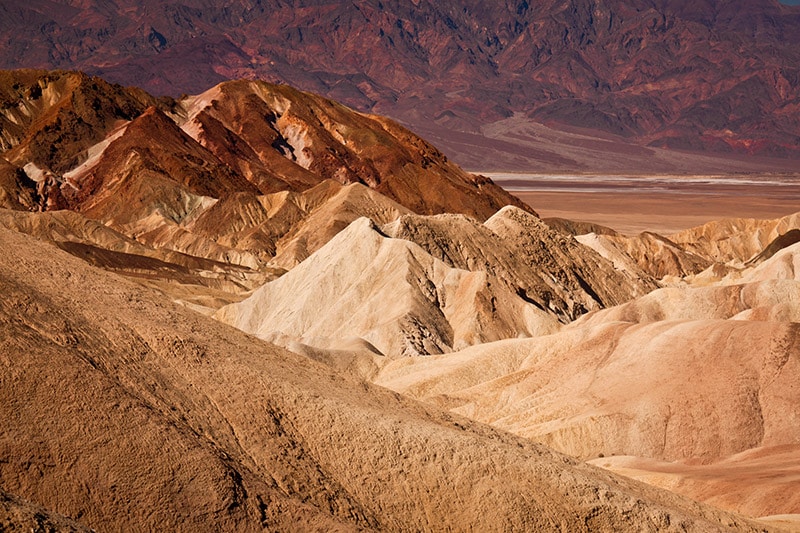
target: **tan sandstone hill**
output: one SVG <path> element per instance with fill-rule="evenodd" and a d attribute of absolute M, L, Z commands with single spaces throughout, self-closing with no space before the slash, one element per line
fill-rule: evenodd
<path fill-rule="evenodd" d="M 632 260 L 636 270 L 659 280 L 666 278 L 681 278 L 700 273 L 714 264 L 714 260 L 689 250 L 666 237 L 650 232 L 645 232 L 638 235 L 628 236 L 619 234 L 615 235 L 604 235 L 592 234 L 577 237 L 578 241 L 592 248 L 605 257 L 613 261 L 621 254 Z"/>
<path fill-rule="evenodd" d="M 800 529 L 800 482 L 797 475 L 797 463 L 800 458 L 799 444 L 788 444 L 780 446 L 757 448 L 743 452 L 709 464 L 698 464 L 683 462 L 669 462 L 626 456 L 597 458 L 589 463 L 607 468 L 617 473 L 650 483 L 710 504 L 750 516 L 771 517 L 769 521 L 780 527 L 793 531 Z"/>
<path fill-rule="evenodd" d="M 565 323 L 590 310 L 626 301 L 652 290 L 654 283 L 615 270 L 612 264 L 568 236 L 555 232 L 533 215 L 513 207 L 506 207 L 483 224 L 462 215 L 404 215 L 378 229 L 370 219 L 358 220 L 283 277 L 264 286 L 247 299 L 222 309 L 216 317 L 245 331 L 282 343 L 294 341 L 317 347 L 336 347 L 335 340 L 358 338 L 372 345 L 378 352 L 391 357 L 445 353 L 476 344 L 508 338 L 534 336 L 553 332 L 559 322 Z"/>
<path fill-rule="evenodd" d="M 742 279 L 748 283 L 698 288 L 664 288 L 619 306 L 588 314 L 552 335 L 531 339 L 515 339 L 480 345 L 447 355 L 379 362 L 381 368 L 370 376 L 378 384 L 550 445 L 574 456 L 589 458 L 622 455 L 648 459 L 635 463 L 636 477 L 739 511 L 761 515 L 798 513 L 795 500 L 769 497 L 797 484 L 797 429 L 800 425 L 800 402 L 796 393 L 800 377 L 800 284 L 797 279 L 800 265 L 800 243 L 785 248 L 747 273 Z M 785 450 L 763 477 L 758 468 L 738 467 L 739 455 L 760 448 Z M 663 476 L 659 461 L 679 461 L 675 476 Z M 771 456 L 766 453 L 758 463 L 766 468 Z M 625 468 L 626 462 L 609 461 L 612 468 Z M 695 464 L 709 464 L 708 469 L 692 469 Z"/>
<path fill-rule="evenodd" d="M 770 220 L 748 219 L 728 219 L 711 222 L 699 227 L 690 229 L 670 236 L 671 240 L 688 250 L 722 263 L 730 262 L 743 263 L 755 257 L 775 239 L 791 230 L 800 228 L 800 212 L 777 219 Z"/>
<path fill-rule="evenodd" d="M 797 400 L 785 395 L 797 378 L 797 327 L 790 323 L 742 321 L 700 320 L 656 322 L 637 324 L 616 321 L 579 328 L 570 328 L 553 336 L 476 346 L 449 356 L 388 362 L 375 381 L 398 391 L 449 407 L 454 411 L 537 440 L 574 456 L 633 455 L 672 460 L 689 458 L 709 461 L 755 447 L 795 442 L 799 406 Z"/>
<path fill-rule="evenodd" d="M 538 307 L 557 316 L 560 321 L 566 323 L 586 312 L 618 304 L 644 294 L 655 288 L 655 284 L 645 276 L 637 277 L 616 269 L 612 264 L 570 237 L 556 232 L 538 218 L 514 207 L 507 206 L 494 215 L 483 225 L 463 216 L 449 215 L 435 217 L 405 216 L 382 228 L 387 234 L 415 242 L 435 257 L 456 268 L 486 272 L 492 284 L 503 286 Z"/>
<path fill-rule="evenodd" d="M 490 276 L 483 270 L 472 271 L 453 267 L 433 256 L 420 246 L 407 240 L 387 237 L 368 218 L 361 218 L 350 225 L 309 258 L 280 278 L 261 287 L 248 299 L 221 309 L 215 316 L 222 321 L 259 336 L 272 339 L 285 335 L 312 345 L 329 344 L 331 340 L 358 337 L 372 345 L 381 353 L 390 357 L 448 352 L 453 349 L 510 336 L 543 334 L 556 330 L 558 320 L 506 287 L 492 286 Z"/>
<path fill-rule="evenodd" d="M 681 280 L 697 285 L 715 283 L 727 277 L 737 281 L 742 270 L 764 261 L 782 249 L 800 240 L 800 212 L 777 219 L 764 220 L 756 219 L 727 219 L 715 221 L 668 236 L 647 232 L 636 235 L 622 235 L 588 224 L 558 221 L 551 222 L 556 229 L 576 235 L 576 239 L 627 271 L 645 273 L 659 280 L 671 283 Z"/>
<path fill-rule="evenodd" d="M 267 344 L 170 303 L 156 293 L 99 270 L 32 238 L 0 229 L 4 252 L 0 257 L 0 326 L 2 333 L 0 405 L 0 479 L 5 490 L 97 529 L 246 530 L 276 529 L 333 530 L 372 529 L 407 531 L 437 528 L 496 530 L 682 530 L 757 529 L 743 519 L 606 473 L 519 438 L 412 401 L 332 372 L 329 368 Z"/>

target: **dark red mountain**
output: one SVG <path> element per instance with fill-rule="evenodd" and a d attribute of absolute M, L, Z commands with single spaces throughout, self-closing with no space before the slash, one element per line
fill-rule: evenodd
<path fill-rule="evenodd" d="M 140 86 L 155 94 L 198 93 L 225 79 L 247 77 L 285 83 L 332 97 L 362 110 L 391 115 L 435 141 L 470 167 L 496 168 L 531 165 L 535 161 L 565 168 L 585 168 L 593 165 L 558 149 L 558 143 L 625 146 L 618 156 L 634 165 L 654 159 L 654 148 L 800 159 L 800 7 L 782 6 L 775 0 L 507 0 L 500 2 L 465 0 L 443 4 L 427 0 L 354 0 L 337 2 L 282 0 L 146 0 L 130 7 L 103 0 L 63 1 L 30 0 L 0 3 L 0 67 L 39 67 L 80 69 L 123 84 Z M 498 161 L 485 160 L 488 153 L 497 154 Z"/>

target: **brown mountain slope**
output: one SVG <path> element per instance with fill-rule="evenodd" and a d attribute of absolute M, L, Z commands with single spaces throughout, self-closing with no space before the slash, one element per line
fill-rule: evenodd
<path fill-rule="evenodd" d="M 4 296 L 0 304 L 3 349 L 0 353 L 4 379 L 0 433 L 0 476 L 4 488 L 98 529 L 165 528 L 173 530 L 220 529 L 251 530 L 288 528 L 312 530 L 371 529 L 414 530 L 445 526 L 453 528 L 563 530 L 717 530 L 724 527 L 755 531 L 744 519 L 606 474 L 526 441 L 438 411 L 338 375 L 323 366 L 268 345 L 174 305 L 155 294 L 21 235 L 0 230 L 5 252 L 0 258 Z"/>
<path fill-rule="evenodd" d="M 251 81 L 227 82 L 195 97 L 159 102 L 138 90 L 121 88 L 81 74 L 32 71 L 4 72 L 6 108 L 0 134 L 10 140 L 0 170 L 3 205 L 15 209 L 72 209 L 109 225 L 144 244 L 216 260 L 229 256 L 232 262 L 256 269 L 277 252 L 277 241 L 290 230 L 288 219 L 268 217 L 258 230 L 246 209 L 256 209 L 254 196 L 284 191 L 301 193 L 331 179 L 343 184 L 362 183 L 386 198 L 350 202 L 339 215 L 329 206 L 328 215 L 339 221 L 318 234 L 310 251 L 298 251 L 284 261 L 287 265 L 306 256 L 356 217 L 394 210 L 392 199 L 409 209 L 423 213 L 461 212 L 484 219 L 508 203 L 530 209 L 487 179 L 465 173 L 426 142 L 385 118 L 360 114 L 329 100 L 286 87 Z M 249 202 L 250 208 L 229 209 L 230 225 L 253 231 L 248 235 L 215 234 L 207 216 L 192 232 L 193 222 L 217 202 L 234 195 Z M 36 150 L 43 145 L 51 148 L 46 158 Z M 73 124 L 74 120 L 92 130 L 88 133 Z M 52 139 L 71 141 L 63 147 Z"/>
<path fill-rule="evenodd" d="M 36 183 L 28 178 L 23 170 L 11 164 L 3 158 L 0 157 L 0 207 L 13 210 L 23 210 L 34 209 L 37 207 L 38 197 Z"/>
<path fill-rule="evenodd" d="M 437 149 L 395 123 L 377 116 L 362 115 L 332 101 L 282 85 L 241 80 L 222 84 L 200 95 L 182 101 L 187 115 L 183 128 L 197 140 L 228 161 L 244 159 L 243 170 L 249 178 L 277 190 L 285 189 L 302 190 L 326 177 L 344 183 L 360 182 L 420 214 L 458 212 L 485 219 L 505 204 L 524 205 L 487 179 L 466 174 L 444 157 Z M 278 178 L 282 183 L 271 183 Z"/>
<path fill-rule="evenodd" d="M 32 503 L 19 498 L 0 490 L 0 529 L 5 532 L 18 533 L 36 531 L 69 532 L 88 532 L 92 530 L 75 522 Z"/>
<path fill-rule="evenodd" d="M 286 87 L 251 81 L 227 82 L 196 97 L 159 101 L 136 89 L 125 89 L 81 74 L 60 72 L 16 71 L 0 75 L 5 107 L 0 122 L 0 136 L 9 141 L 0 163 L 0 205 L 15 210 L 74 210 L 111 228 L 126 241 L 114 244 L 107 240 L 85 235 L 86 219 L 62 217 L 57 224 L 77 223 L 74 235 L 64 239 L 69 229 L 59 226 L 57 237 L 38 232 L 94 264 L 167 282 L 170 275 L 181 281 L 175 296 L 193 301 L 205 296 L 188 294 L 206 287 L 216 290 L 228 285 L 237 294 L 256 279 L 269 279 L 282 269 L 293 267 L 355 219 L 366 215 L 382 225 L 413 209 L 423 212 L 460 211 L 485 219 L 505 204 L 523 204 L 487 179 L 465 173 L 427 143 L 387 119 L 358 113 L 332 101 Z M 214 273 L 206 283 L 209 261 L 220 264 L 210 270 L 223 270 L 231 264 L 231 275 Z M 131 254 L 130 240 L 144 246 Z M 207 302 L 220 302 L 217 292 Z M 47 158 L 38 152 L 48 145 Z"/>
<path fill-rule="evenodd" d="M 482 0 L 463 0 L 445 5 L 426 0 L 410 4 L 396 0 L 355 0 L 333 4 L 321 2 L 236 1 L 146 2 L 126 10 L 93 0 L 3 5 L 0 14 L 4 34 L 16 36 L 0 43 L 5 69 L 26 66 L 81 69 L 129 84 L 141 84 L 156 94 L 197 93 L 225 79 L 246 77 L 280 81 L 332 97 L 360 109 L 387 114 L 426 133 L 433 132 L 465 161 L 491 166 L 493 162 L 477 160 L 471 152 L 490 142 L 503 156 L 504 165 L 513 165 L 515 157 L 531 166 L 537 159 L 575 169 L 593 161 L 569 154 L 569 138 L 552 145 L 540 142 L 540 126 L 551 126 L 555 136 L 580 131 L 589 134 L 588 144 L 607 143 L 612 135 L 621 157 L 631 158 L 630 171 L 636 171 L 654 155 L 643 146 L 796 158 L 800 135 L 795 118 L 798 104 L 798 52 L 791 39 L 800 32 L 799 8 L 780 5 L 776 0 L 683 2 L 648 0 L 507 1 L 489 4 Z M 467 141 L 457 141 L 446 133 L 454 129 L 464 133 Z M 540 150 L 533 157 L 514 137 Z M 663 165 L 681 166 L 680 157 L 671 162 Z M 708 164 L 727 165 L 723 159 Z M 503 123 L 512 116 L 517 124 Z"/>
<path fill-rule="evenodd" d="M 121 123 L 135 118 L 149 106 L 159 104 L 167 108 L 171 104 L 168 98 L 160 102 L 140 89 L 122 87 L 110 84 L 102 79 L 75 72 L 17 70 L 0 72 L 0 150 L 9 161 L 20 166 L 33 162 L 41 171 L 59 174 L 72 169 L 86 158 L 84 151 L 104 138 L 106 134 Z"/>
<path fill-rule="evenodd" d="M 114 140 L 95 159 L 65 174 L 61 192 L 68 208 L 85 212 L 90 217 L 121 225 L 147 217 L 156 208 L 165 216 L 179 222 L 185 214 L 186 194 L 217 198 L 236 192 L 259 192 L 256 188 L 183 133 L 172 120 L 152 106 L 116 133 Z"/>

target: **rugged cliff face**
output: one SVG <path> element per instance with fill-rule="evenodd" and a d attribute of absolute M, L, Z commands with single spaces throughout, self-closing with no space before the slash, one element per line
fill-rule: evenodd
<path fill-rule="evenodd" d="M 399 118 L 419 131 L 434 131 L 445 141 L 444 128 L 473 132 L 493 122 L 496 128 L 481 134 L 513 144 L 518 141 L 498 135 L 511 130 L 531 140 L 533 132 L 504 121 L 512 116 L 528 125 L 547 124 L 559 130 L 578 128 L 590 134 L 655 147 L 797 158 L 800 133 L 795 119 L 799 96 L 800 57 L 792 37 L 800 33 L 800 8 L 780 5 L 776 0 L 678 2 L 659 0 L 573 0 L 509 1 L 488 4 L 480 0 L 464 0 L 444 6 L 427 0 L 411 3 L 389 0 L 357 0 L 339 3 L 258 1 L 232 2 L 145 2 L 126 10 L 99 2 L 9 5 L 0 7 L 4 34 L 16 36 L 0 44 L 4 67 L 78 68 L 126 84 L 140 85 L 156 94 L 198 93 L 228 78 L 252 77 L 283 82 L 332 97 L 362 110 L 371 110 Z M 468 161 L 471 148 L 451 138 L 447 148 Z M 42 34 L 46 38 L 35 40 L 25 36 Z"/>

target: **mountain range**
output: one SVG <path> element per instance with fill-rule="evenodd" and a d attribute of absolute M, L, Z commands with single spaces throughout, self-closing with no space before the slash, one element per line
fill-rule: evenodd
<path fill-rule="evenodd" d="M 394 121 L 282 84 L 248 80 L 225 81 L 194 95 L 159 97 L 77 71 L 0 71 L 0 288 L 0 530 L 50 527 L 59 530 L 388 530 L 687 531 L 767 531 L 798 527 L 800 334 L 800 213 L 772 220 L 728 219 L 675 233 L 626 235 L 600 225 L 546 218 L 483 176 L 464 172 L 437 148 Z"/>
<path fill-rule="evenodd" d="M 135 7 L 98 0 L 76 2 L 34 0 L 0 5 L 0 67 L 74 68 L 126 85 L 142 87 L 156 95 L 197 94 L 229 78 L 249 78 L 284 83 L 333 98 L 360 110 L 391 116 L 437 143 L 460 164 L 480 170 L 544 169 L 645 172 L 672 171 L 693 172 L 726 170 L 733 162 L 743 170 L 797 170 L 800 143 L 797 110 L 800 105 L 800 53 L 794 39 L 800 32 L 800 7 L 779 4 L 776 0 L 634 0 L 502 1 L 463 0 L 445 5 L 429 1 L 361 0 L 342 2 L 256 0 L 213 2 L 203 0 L 140 2 Z M 717 154 L 710 160 L 692 157 L 692 153 Z"/>

